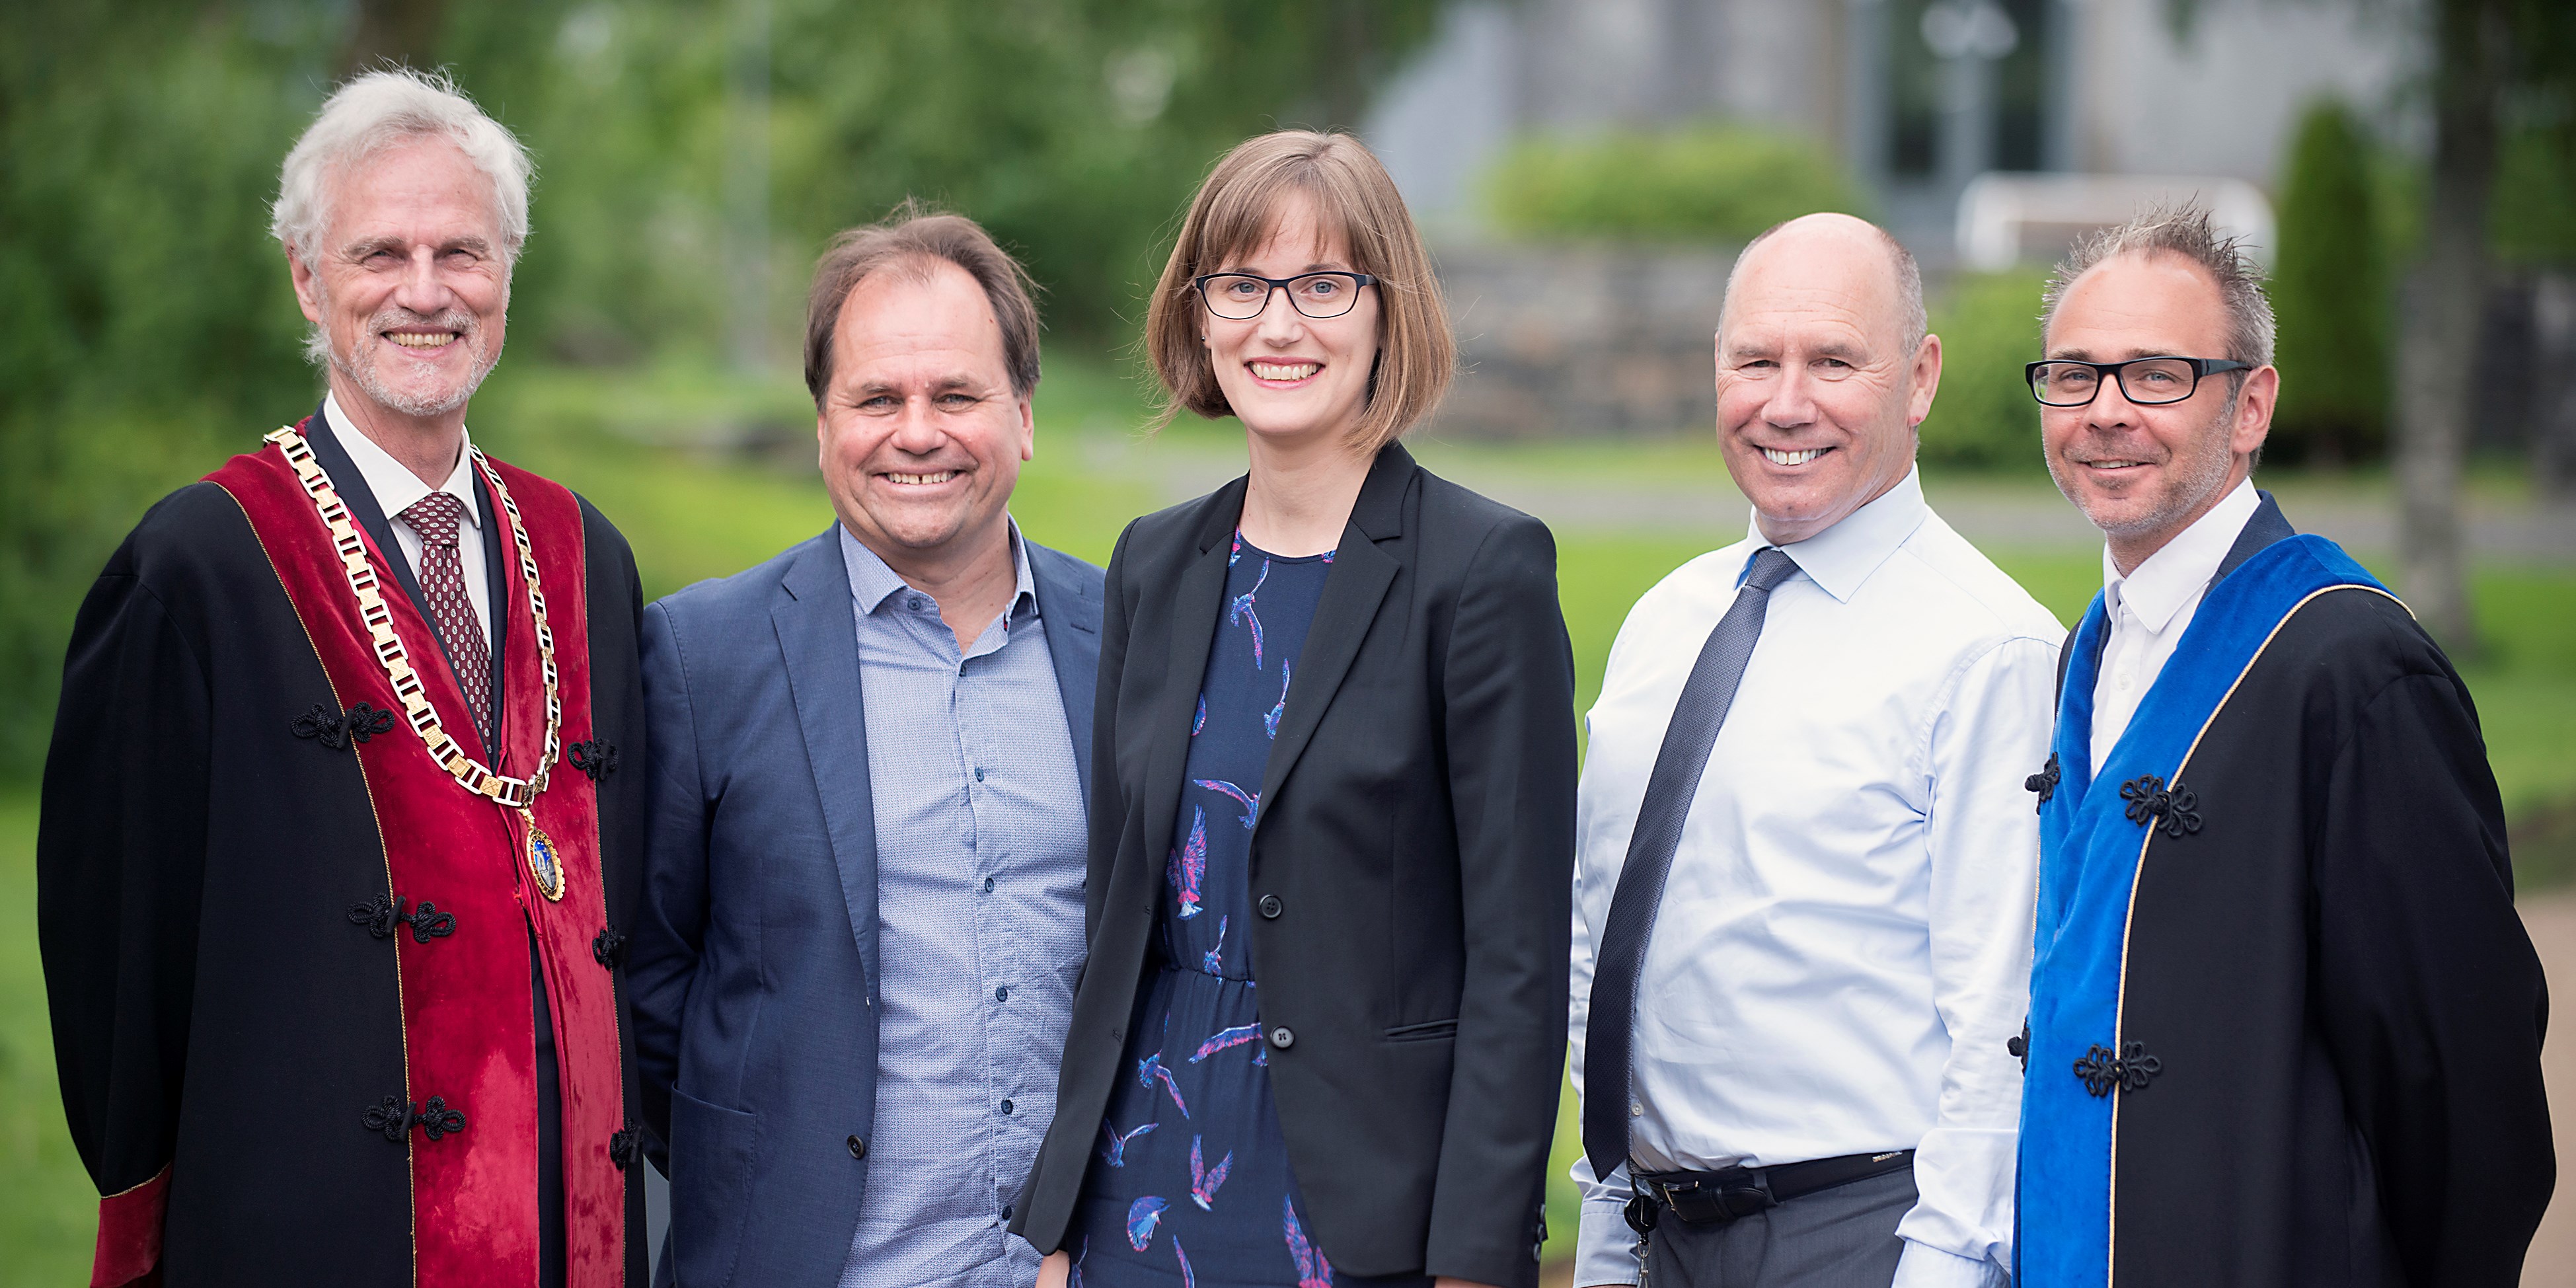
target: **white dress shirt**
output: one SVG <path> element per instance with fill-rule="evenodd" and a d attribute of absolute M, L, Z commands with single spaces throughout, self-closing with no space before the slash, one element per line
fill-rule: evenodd
<path fill-rule="evenodd" d="M 2106 543 L 2103 556 L 2106 608 L 2110 628 L 2094 690 L 2094 716 L 2090 738 L 2091 764 L 2101 767 L 2189 625 L 2228 551 L 2261 504 L 2259 496 L 2249 479 L 2241 482 L 2214 506 L 2123 578 Z"/>
<path fill-rule="evenodd" d="M 417 579 L 423 550 L 422 538 L 399 514 L 434 489 L 354 426 L 337 403 L 335 395 L 326 395 L 323 407 L 326 422 L 365 480 Z M 484 632 L 487 651 L 493 647 L 494 638 L 479 509 L 468 435 L 462 440 L 455 467 L 438 489 L 460 499 L 465 515 L 459 526 L 458 547 L 468 601 Z"/>
<path fill-rule="evenodd" d="M 1783 548 L 1801 570 L 1779 585 L 1685 822 L 1642 968 L 1633 1054 L 1632 1150 L 1648 1170 L 1716 1170 L 1914 1147 L 1919 1202 L 1903 1219 L 1899 1288 L 2000 1282 L 2011 1255 L 2016 1137 L 2022 1070 L 2005 1045 L 2023 1026 L 2031 953 L 2037 817 L 2024 781 L 2046 758 L 2060 627 L 2049 613 L 1927 508 L 1915 474 L 1818 536 Z M 1574 1085 L 1581 1094 L 1596 929 L 1606 918 L 1653 762 L 1687 675 L 1764 541 L 1757 530 L 1746 541 L 1688 562 L 1639 599 L 1614 643 L 1600 700 L 1588 715 L 1589 749 L 1579 793 L 1571 984 Z M 1621 1211 L 1630 1191 L 1625 1167 L 1599 1179 L 1579 1160 L 1573 1174 L 1583 1193 L 1576 1284 L 1634 1283 L 1638 1271 Z"/>

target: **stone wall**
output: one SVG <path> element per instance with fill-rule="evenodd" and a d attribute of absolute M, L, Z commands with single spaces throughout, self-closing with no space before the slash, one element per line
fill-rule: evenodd
<path fill-rule="evenodd" d="M 1472 246 L 1441 248 L 1435 256 L 1461 348 L 1461 377 L 1429 429 L 1463 438 L 1512 439 L 1666 433 L 1707 428 L 1713 423 L 1714 333 L 1733 250 L 1573 246 Z"/>

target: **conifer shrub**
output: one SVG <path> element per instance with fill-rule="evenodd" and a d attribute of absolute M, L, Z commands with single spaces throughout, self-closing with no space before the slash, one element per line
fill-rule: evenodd
<path fill-rule="evenodd" d="M 2372 141 L 2363 126 L 2343 103 L 2328 98 L 2310 106 L 2299 121 L 2281 189 L 2276 267 L 2269 289 L 2278 324 L 2276 361 L 2282 373 L 2281 394 L 2265 456 L 2290 463 L 2340 464 L 2379 458 L 2385 451 L 2392 391 L 2391 294 L 2386 241 L 2380 232 Z"/>

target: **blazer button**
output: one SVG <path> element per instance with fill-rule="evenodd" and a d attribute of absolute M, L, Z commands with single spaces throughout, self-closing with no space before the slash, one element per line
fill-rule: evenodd
<path fill-rule="evenodd" d="M 1273 1029 L 1270 1034 L 1270 1040 L 1274 1048 L 1281 1049 L 1286 1049 L 1294 1045 L 1295 1038 L 1293 1032 L 1284 1025 Z"/>
<path fill-rule="evenodd" d="M 850 1155 L 855 1159 L 863 1160 L 867 1153 L 867 1143 L 860 1137 L 854 1134 L 848 1137 L 846 1143 Z"/>
<path fill-rule="evenodd" d="M 1259 902 L 1259 910 L 1266 919 L 1275 919 L 1281 916 L 1283 911 L 1282 901 L 1274 894 L 1263 896 Z"/>

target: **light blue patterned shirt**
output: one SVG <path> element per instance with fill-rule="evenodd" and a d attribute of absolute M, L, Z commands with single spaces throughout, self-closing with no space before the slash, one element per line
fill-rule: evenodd
<path fill-rule="evenodd" d="M 844 528 L 839 533 L 854 599 L 876 833 L 882 1002 L 875 1121 L 856 1235 L 839 1283 L 845 1288 L 1025 1288 L 1035 1282 L 1038 1256 L 1005 1227 L 1055 1109 L 1058 1066 L 1083 949 L 1086 824 L 1076 762 L 1026 553 L 1015 524 L 1011 536 L 1018 588 L 1010 606 L 962 655 L 932 596 L 913 589 Z"/>

